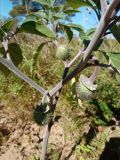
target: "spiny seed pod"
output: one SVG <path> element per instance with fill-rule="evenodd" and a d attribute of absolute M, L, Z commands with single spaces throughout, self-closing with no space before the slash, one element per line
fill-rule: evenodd
<path fill-rule="evenodd" d="M 77 97 L 81 99 L 82 100 L 88 99 L 92 97 L 93 93 L 94 89 L 95 91 L 97 87 L 97 85 L 93 84 L 93 83 L 90 78 L 87 77 L 83 75 L 81 75 L 79 81 L 78 83 L 77 81 L 75 88 Z"/>
<path fill-rule="evenodd" d="M 69 58 L 70 56 L 70 54 L 69 49 L 67 45 L 59 45 L 56 52 L 56 57 L 59 59 L 65 60 Z"/>
<path fill-rule="evenodd" d="M 96 66 L 95 67 L 94 71 L 90 77 L 89 78 L 83 75 L 80 76 L 79 81 L 80 82 L 77 82 L 75 87 L 77 96 L 79 98 L 82 100 L 91 98 L 93 94 L 93 91 L 95 91 L 97 87 L 98 86 L 94 84 L 94 82 L 96 79 L 99 73 L 99 71 L 100 67 L 98 65 L 99 63 L 97 59 L 96 60 L 96 56 L 95 58 L 93 55 L 92 60 Z"/>

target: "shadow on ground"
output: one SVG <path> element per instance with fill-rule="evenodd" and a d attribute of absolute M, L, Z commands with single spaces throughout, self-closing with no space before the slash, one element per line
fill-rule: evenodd
<path fill-rule="evenodd" d="M 104 149 L 104 150 L 101 155 L 99 160 L 120 160 L 120 138 L 116 137 L 115 138 L 111 138 L 108 143 L 107 141 Z"/>

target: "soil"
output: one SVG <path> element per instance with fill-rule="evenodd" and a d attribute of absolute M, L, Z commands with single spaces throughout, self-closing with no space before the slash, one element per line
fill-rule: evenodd
<path fill-rule="evenodd" d="M 42 139 L 45 127 L 46 126 L 40 126 L 36 124 L 36 123 L 32 121 L 28 122 L 23 122 L 22 119 L 16 120 L 16 117 L 14 117 L 13 113 L 7 112 L 3 109 L 1 109 L 0 114 L 0 160 L 36 160 L 39 156 L 41 151 Z M 74 152 L 77 145 L 79 145 L 82 140 L 81 138 L 85 134 L 89 132 L 90 127 L 90 123 L 86 123 L 83 128 L 84 133 L 83 131 L 83 133 L 79 131 L 75 133 L 68 131 L 70 130 L 68 128 L 67 137 L 66 139 L 65 129 L 64 126 L 69 126 L 70 120 L 68 119 L 61 118 L 58 122 L 53 125 L 50 136 L 49 140 L 49 144 L 47 158 L 45 159 L 52 160 L 58 160 L 56 159 L 65 160 L 84 160 L 84 153 L 83 156 L 82 156 Z M 112 140 L 110 139 L 114 139 L 118 138 L 119 143 L 120 141 L 120 128 L 118 127 L 111 127 L 107 127 L 99 131 L 99 133 L 96 133 L 96 138 L 99 141 L 102 134 L 100 133 L 102 132 L 106 133 L 106 142 L 102 143 L 101 148 L 102 146 L 101 151 L 98 146 L 98 149 L 97 154 L 100 155 L 100 160 L 109 160 L 102 157 L 104 157 L 104 153 L 106 152 L 104 148 Z M 56 156 L 60 157 L 55 159 L 55 154 Z M 85 160 L 92 160 L 94 159 L 89 159 L 89 158 Z M 118 152 L 120 152 L 120 148 L 119 147 Z M 75 134 L 77 138 L 75 140 Z M 114 160 L 119 160 L 117 159 L 111 159 Z M 104 151 L 102 154 L 103 149 Z M 95 143 L 97 143 L 96 140 Z M 54 154 L 54 156 L 51 155 Z M 98 160 L 98 158 L 95 159 Z"/>

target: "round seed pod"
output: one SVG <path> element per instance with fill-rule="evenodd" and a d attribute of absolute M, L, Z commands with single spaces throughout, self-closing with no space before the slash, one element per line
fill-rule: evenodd
<path fill-rule="evenodd" d="M 83 75 L 81 75 L 79 80 L 80 81 L 76 83 L 75 88 L 77 97 L 82 100 L 89 99 L 92 97 L 94 89 L 95 91 L 97 87 L 97 85 L 93 84 L 90 79 Z"/>
<path fill-rule="evenodd" d="M 59 45 L 56 52 L 56 57 L 59 59 L 65 60 L 69 58 L 70 56 L 70 54 L 68 46 L 64 45 Z"/>

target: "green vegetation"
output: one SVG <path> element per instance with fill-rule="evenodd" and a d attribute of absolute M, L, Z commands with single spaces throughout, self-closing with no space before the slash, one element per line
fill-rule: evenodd
<path fill-rule="evenodd" d="M 120 25 L 117 23 L 120 17 L 117 14 L 119 6 L 119 1 L 115 0 L 112 1 L 109 6 L 107 0 L 94 1 L 88 0 L 76 1 L 75 5 L 73 0 L 60 1 L 52 0 L 36 0 L 35 2 L 37 6 L 41 6 L 33 13 L 28 7 L 29 5 L 28 1 L 23 0 L 21 6 L 17 5 L 18 8 L 24 7 L 21 13 L 18 10 L 18 15 L 24 14 L 25 10 L 27 15 L 24 21 L 20 26 L 15 28 L 16 24 L 15 20 L 6 20 L 0 27 L 0 39 L 1 43 L 0 54 L 0 63 L 1 67 L 0 74 L 1 86 L 0 99 L 2 103 L 1 107 L 6 107 L 6 112 L 14 112 L 14 118 L 17 122 L 20 118 L 24 122 L 29 121 L 30 123 L 37 122 L 36 126 L 33 126 L 33 136 L 31 133 L 29 125 L 23 127 L 24 131 L 31 134 L 27 137 L 23 138 L 23 141 L 30 140 L 38 150 L 38 144 L 40 144 L 41 153 L 40 160 L 51 159 L 69 159 L 72 155 L 79 159 L 94 158 L 99 155 L 100 148 L 104 147 L 104 143 L 108 137 L 110 130 L 114 130 L 111 126 L 117 127 L 120 116 L 120 102 L 119 98 L 120 94 L 119 88 L 120 66 L 120 49 L 117 45 L 120 41 L 119 37 L 116 33 L 120 34 L 119 31 Z M 97 17 L 100 22 L 97 28 L 92 28 L 87 31 L 80 25 L 69 23 L 70 17 L 79 12 L 79 8 L 84 7 L 89 7 L 95 12 Z M 50 144 L 48 146 L 48 140 L 52 127 L 56 127 L 55 122 L 60 124 L 63 129 L 62 134 L 59 135 L 59 139 L 63 135 L 63 141 L 59 151 L 59 146 Z M 46 129 L 42 140 L 38 133 L 36 136 L 35 127 L 39 133 L 38 125 L 46 125 Z M 61 150 L 68 146 L 70 153 L 65 153 Z M 114 35 L 115 39 L 110 39 L 104 37 L 110 34 Z M 74 31 L 78 31 L 79 37 L 74 37 Z M 37 159 L 36 155 L 31 155 L 33 159 Z M 4 136 L 4 129 L 0 133 L 0 134 Z M 16 12 L 17 8 L 13 8 L 13 13 Z M 58 135 L 60 130 L 56 129 Z M 18 76 L 19 77 L 14 76 L 13 73 Z M 31 89 L 27 84 L 31 85 Z M 72 140 L 68 139 L 72 136 Z M 22 151 L 25 149 L 23 146 Z M 2 137 L 1 142 L 3 143 Z M 42 96 L 38 94 L 39 92 Z M 22 135 L 23 130 L 21 130 Z"/>

